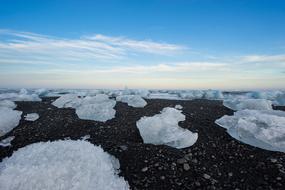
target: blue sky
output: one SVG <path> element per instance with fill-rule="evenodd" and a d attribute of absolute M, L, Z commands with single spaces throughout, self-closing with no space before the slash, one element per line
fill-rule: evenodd
<path fill-rule="evenodd" d="M 152 0 L 75 1 L 62 1 L 1 0 L 0 13 L 0 87 L 37 87 L 90 88 L 122 88 L 126 86 L 133 88 L 206 89 L 284 89 L 285 79 L 285 1 L 279 0 L 162 0 Z"/>

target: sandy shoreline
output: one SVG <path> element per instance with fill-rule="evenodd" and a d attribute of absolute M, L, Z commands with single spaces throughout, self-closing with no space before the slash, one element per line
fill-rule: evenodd
<path fill-rule="evenodd" d="M 9 156 L 17 149 L 36 142 L 63 139 L 67 138 L 78 139 L 86 135 L 90 135 L 89 142 L 97 145 L 101 145 L 103 149 L 119 159 L 121 167 L 121 175 L 129 182 L 131 189 L 283 189 L 285 185 L 285 153 L 267 151 L 244 144 L 234 139 L 227 134 L 224 129 L 214 124 L 215 120 L 226 114 L 230 115 L 234 112 L 223 106 L 221 101 L 203 100 L 182 101 L 178 100 L 146 100 L 148 104 L 143 108 L 134 108 L 118 101 L 115 107 L 117 117 L 105 123 L 78 119 L 74 109 L 59 109 L 49 104 L 56 98 L 43 98 L 43 102 L 17 102 L 17 110 L 23 111 L 22 118 L 18 127 L 0 138 L 1 140 L 9 136 L 15 136 L 11 147 L 0 147 L 0 159 Z M 177 149 L 161 145 L 144 144 L 135 123 L 143 116 L 151 116 L 160 112 L 163 108 L 168 106 L 173 107 L 178 104 L 183 105 L 183 112 L 186 116 L 186 121 L 180 123 L 181 126 L 199 134 L 197 142 L 191 147 L 183 149 Z M 23 114 L 37 112 L 41 117 L 33 122 L 23 120 Z M 283 106 L 277 108 L 285 110 Z"/>

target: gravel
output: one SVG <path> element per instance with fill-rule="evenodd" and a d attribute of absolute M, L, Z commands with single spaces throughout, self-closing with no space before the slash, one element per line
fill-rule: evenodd
<path fill-rule="evenodd" d="M 43 98 L 43 102 L 16 102 L 18 110 L 23 111 L 22 118 L 18 126 L 0 138 L 0 141 L 10 136 L 14 136 L 10 146 L 0 148 L 0 160 L 12 155 L 13 151 L 30 144 L 42 141 L 52 141 L 62 139 L 80 139 L 88 135 L 87 141 L 100 146 L 106 151 L 116 157 L 120 162 L 121 175 L 126 179 L 132 189 L 255 189 L 285 189 L 285 154 L 280 152 L 274 152 L 260 149 L 240 142 L 230 137 L 224 129 L 215 125 L 214 121 L 224 115 L 232 115 L 232 111 L 222 105 L 222 101 L 198 100 L 189 101 L 167 100 L 147 100 L 147 105 L 143 108 L 129 107 L 126 103 L 118 102 L 115 107 L 116 117 L 104 123 L 90 120 L 82 120 L 77 117 L 74 109 L 68 108 L 57 108 L 50 103 L 57 98 Z M 143 116 L 151 116 L 158 113 L 165 107 L 173 107 L 178 104 L 183 107 L 182 111 L 186 116 L 186 120 L 178 124 L 183 127 L 199 134 L 197 142 L 190 148 L 178 149 L 163 145 L 144 144 L 135 123 Z M 23 115 L 28 113 L 38 113 L 41 117 L 33 122 L 24 121 Z M 275 107 L 275 109 L 285 110 L 285 107 Z"/>

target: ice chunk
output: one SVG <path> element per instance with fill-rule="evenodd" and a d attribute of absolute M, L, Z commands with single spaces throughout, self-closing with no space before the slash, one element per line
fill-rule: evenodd
<path fill-rule="evenodd" d="M 149 96 L 148 95 L 151 93 L 147 90 L 145 89 L 140 89 L 138 90 L 137 91 L 137 95 L 141 95 L 140 96 L 145 98 Z"/>
<path fill-rule="evenodd" d="M 260 99 L 275 100 L 278 95 L 282 94 L 282 92 L 280 91 L 255 91 L 247 93 L 247 97 L 256 99 Z"/>
<path fill-rule="evenodd" d="M 104 122 L 111 119 L 115 117 L 115 115 L 116 111 L 111 107 L 109 103 L 102 103 L 98 104 L 82 105 L 76 109 L 76 113 L 80 119 L 92 120 Z"/>
<path fill-rule="evenodd" d="M 115 99 L 118 101 L 120 101 L 126 103 L 130 106 L 135 107 L 144 107 L 147 103 L 144 99 L 137 95 L 121 95 L 123 96 L 119 96 Z"/>
<path fill-rule="evenodd" d="M 121 96 L 122 95 L 138 95 L 142 97 L 146 97 L 148 96 L 150 92 L 148 90 L 142 89 L 129 89 L 126 87 L 122 92 Z"/>
<path fill-rule="evenodd" d="M 285 92 L 284 94 L 280 94 L 277 96 L 275 101 L 274 104 L 280 106 L 285 106 Z"/>
<path fill-rule="evenodd" d="M 177 148 L 183 148 L 191 146 L 197 141 L 198 135 L 197 133 L 193 133 L 186 129 L 179 127 L 178 122 L 185 120 L 185 115 L 182 114 L 181 111 L 174 108 L 167 107 L 162 110 L 160 114 L 157 114 L 151 117 L 142 117 L 136 124 L 138 128 L 143 139 L 144 143 L 150 143 L 158 145 L 162 144 Z"/>
<path fill-rule="evenodd" d="M 175 107 L 173 108 L 180 110 L 184 108 L 180 105 L 175 105 Z"/>
<path fill-rule="evenodd" d="M 88 104 L 96 104 L 102 102 L 108 102 L 110 100 L 108 96 L 109 95 L 102 94 L 98 94 L 95 96 L 86 96 L 86 97 L 82 99 L 81 104 L 85 105 Z"/>
<path fill-rule="evenodd" d="M 11 146 L 12 139 L 13 141 L 15 137 L 13 136 L 9 136 L 11 137 L 8 137 L 0 141 L 0 146 L 4 147 Z"/>
<path fill-rule="evenodd" d="M 80 119 L 85 119 L 99 121 L 104 122 L 115 117 L 115 115 L 116 111 L 113 109 L 117 101 L 109 99 L 108 95 L 102 94 L 98 94 L 95 96 L 87 96 L 83 98 L 77 98 L 79 97 L 75 94 L 67 94 L 62 96 L 53 102 L 52 104 L 59 108 L 68 107 L 74 108 L 76 109 L 76 113 Z"/>
<path fill-rule="evenodd" d="M 198 90 L 190 90 L 188 91 L 183 91 L 177 92 L 181 98 L 186 99 L 217 99 L 223 99 L 224 97 L 222 92 L 218 90 L 204 90 L 206 91 Z"/>
<path fill-rule="evenodd" d="M 130 187 L 123 177 L 118 176 L 119 168 L 119 161 L 115 158 L 107 153 L 100 147 L 92 144 L 86 141 L 77 141 L 67 140 L 65 141 L 43 142 L 35 143 L 19 149 L 10 157 L 3 160 L 0 164 L 0 183 L 1 189 L 10 190 L 20 189 L 23 190 L 39 189 L 52 190 L 82 190 L 80 189 L 91 190 L 95 189 L 100 190 L 126 190 Z"/>
<path fill-rule="evenodd" d="M 22 94 L 20 95 L 14 99 L 12 100 L 17 101 L 41 101 L 41 97 L 40 99 L 37 94 L 29 94 L 31 95 L 27 94 Z"/>
<path fill-rule="evenodd" d="M 52 104 L 53 105 L 59 108 L 66 108 L 70 107 L 73 108 L 77 107 L 80 103 L 80 100 L 76 94 L 66 94 L 64 95 L 63 95 L 54 101 Z"/>
<path fill-rule="evenodd" d="M 0 107 L 0 136 L 2 136 L 11 130 L 18 125 L 21 118 L 22 111 L 13 110 L 13 109 L 5 107 Z"/>
<path fill-rule="evenodd" d="M 285 112 L 281 111 L 271 110 L 244 110 L 235 112 L 233 116 L 228 116 L 226 115 L 215 121 L 215 123 L 224 128 L 226 128 L 228 133 L 233 137 L 247 144 L 268 150 L 285 152 Z"/>
<path fill-rule="evenodd" d="M 34 121 L 38 119 L 39 117 L 40 116 L 36 113 L 31 113 L 29 114 L 28 114 L 24 116 L 25 118 L 25 120 L 30 121 Z"/>
<path fill-rule="evenodd" d="M 217 90 L 209 90 L 205 91 L 204 97 L 207 99 L 223 99 L 224 97 L 221 91 Z"/>
<path fill-rule="evenodd" d="M 200 90 L 190 90 L 192 91 L 183 92 L 179 93 L 179 96 L 184 99 L 199 99 L 203 98 L 204 94 L 204 92 Z"/>
<path fill-rule="evenodd" d="M 27 89 L 22 88 L 21 90 L 20 88 L 19 94 L 24 95 L 24 94 L 28 94 L 28 93 Z"/>
<path fill-rule="evenodd" d="M 3 100 L 1 101 L 0 102 L 0 107 L 4 107 L 14 109 L 18 106 L 12 101 L 8 100 Z"/>
<path fill-rule="evenodd" d="M 36 92 L 34 93 L 40 96 L 46 96 L 44 95 L 48 94 L 48 90 L 44 88 L 39 88 L 41 89 L 37 89 L 33 92 Z"/>
<path fill-rule="evenodd" d="M 115 97 L 119 96 L 123 94 L 121 90 L 111 90 L 106 94 L 111 97 Z"/>
<path fill-rule="evenodd" d="M 104 122 L 111 119 L 115 117 L 115 115 L 116 111 L 113 109 L 116 104 L 116 101 L 114 100 L 109 99 L 107 95 L 102 94 L 91 97 L 86 97 L 81 101 L 81 105 L 76 108 L 76 113 L 80 119 L 83 119 L 92 120 Z"/>
<path fill-rule="evenodd" d="M 242 110 L 246 109 L 257 110 L 272 110 L 272 102 L 268 100 L 262 99 L 230 99 L 228 100 L 224 100 L 223 103 L 224 106 L 229 108 L 233 110 Z"/>
<path fill-rule="evenodd" d="M 181 97 L 178 96 L 178 94 L 172 94 L 161 92 L 157 92 L 153 93 L 150 93 L 148 97 L 148 99 L 161 99 L 176 100 L 181 100 Z"/>
<path fill-rule="evenodd" d="M 12 93 L 4 93 L 0 94 L 0 100 L 4 100 L 19 101 L 41 101 L 41 100 L 38 96 L 37 94 L 29 94 L 27 90 L 26 89 L 22 89 L 18 92 L 20 93 L 10 92 Z"/>
<path fill-rule="evenodd" d="M 81 140 L 85 141 L 89 139 L 90 139 L 90 135 L 86 135 L 80 138 Z"/>

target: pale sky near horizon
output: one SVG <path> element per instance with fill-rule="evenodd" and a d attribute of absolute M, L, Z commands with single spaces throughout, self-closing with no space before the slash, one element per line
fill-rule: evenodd
<path fill-rule="evenodd" d="M 2 0 L 0 8 L 0 87 L 21 88 L 123 88 L 127 85 L 129 88 L 196 89 L 285 89 L 285 1 L 279 0 L 180 0 L 128 0 L 68 1 Z"/>

